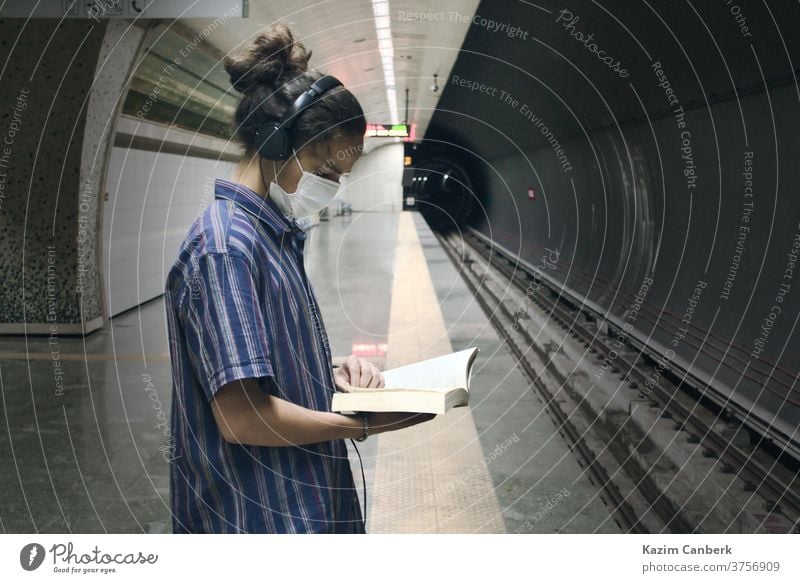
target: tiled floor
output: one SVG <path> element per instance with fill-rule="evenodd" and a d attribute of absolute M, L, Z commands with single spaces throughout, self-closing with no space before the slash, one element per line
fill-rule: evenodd
<path fill-rule="evenodd" d="M 0 436 L 0 518 L 4 532 L 165 532 L 169 511 L 167 464 L 158 448 L 164 443 L 163 431 L 157 427 L 159 409 L 169 415 L 170 378 L 161 301 L 155 301 L 114 321 L 112 326 L 85 339 L 57 337 L 52 345 L 44 338 L 5 338 L 0 341 L 0 374 L 2 394 L 2 428 Z"/>
<path fill-rule="evenodd" d="M 307 247 L 307 264 L 336 357 L 355 352 L 374 360 L 381 367 L 428 356 L 475 345 L 481 349 L 474 373 L 470 408 L 455 411 L 424 426 L 379 436 L 359 445 L 368 482 L 370 531 L 459 532 L 555 532 L 568 523 L 567 532 L 616 531 L 606 511 L 548 417 L 426 224 L 415 213 L 370 212 L 332 218 L 311 231 Z M 167 443 L 158 416 L 170 410 L 170 381 L 162 300 L 155 300 L 114 319 L 107 328 L 84 339 L 57 337 L 52 345 L 47 338 L 0 338 L 0 532 L 167 532 L 169 528 L 168 466 L 159 449 Z M 407 321 L 409 296 L 423 321 Z M 410 337 L 408 325 L 415 327 L 414 340 L 403 346 Z M 355 462 L 356 483 L 361 485 L 360 470 Z M 53 351 L 60 360 L 60 372 L 54 366 Z M 62 376 L 63 392 L 56 385 Z"/>

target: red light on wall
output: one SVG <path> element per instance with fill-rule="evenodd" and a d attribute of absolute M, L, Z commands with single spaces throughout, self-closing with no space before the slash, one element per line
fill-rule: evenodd
<path fill-rule="evenodd" d="M 387 343 L 374 344 L 376 343 L 353 343 L 351 349 L 353 355 L 364 357 L 385 357 L 388 347 Z"/>
<path fill-rule="evenodd" d="M 414 142 L 416 139 L 416 123 L 411 123 L 409 127 L 409 133 L 408 137 L 404 138 L 405 143 L 406 142 Z"/>
<path fill-rule="evenodd" d="M 534 188 L 532 187 L 528 187 L 527 191 L 528 195 L 528 199 L 532 201 L 536 200 L 536 193 Z"/>

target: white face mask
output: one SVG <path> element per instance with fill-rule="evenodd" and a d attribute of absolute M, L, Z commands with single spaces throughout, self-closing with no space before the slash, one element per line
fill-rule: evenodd
<path fill-rule="evenodd" d="M 341 187 L 340 183 L 303 170 L 295 151 L 294 156 L 302 172 L 295 193 L 288 193 L 278 184 L 276 178 L 270 183 L 269 195 L 282 212 L 297 219 L 314 216 L 327 206 L 337 195 Z M 273 160 L 273 167 L 275 170 L 275 164 Z M 273 174 L 277 177 L 277 172 Z"/>

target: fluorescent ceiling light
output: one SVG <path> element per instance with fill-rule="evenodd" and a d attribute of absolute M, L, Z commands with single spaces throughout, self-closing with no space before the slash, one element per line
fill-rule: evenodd
<path fill-rule="evenodd" d="M 399 122 L 394 64 L 394 50 L 391 31 L 391 20 L 389 16 L 389 0 L 372 0 L 373 11 L 379 50 L 384 73 L 384 81 L 386 88 L 386 93 L 392 124 L 398 124 Z"/>
<path fill-rule="evenodd" d="M 375 16 L 389 16 L 389 5 L 388 0 L 373 0 L 372 4 L 373 6 L 373 11 Z"/>
<path fill-rule="evenodd" d="M 393 56 L 393 43 L 391 39 L 380 39 L 378 42 L 379 49 L 382 55 L 389 55 Z"/>

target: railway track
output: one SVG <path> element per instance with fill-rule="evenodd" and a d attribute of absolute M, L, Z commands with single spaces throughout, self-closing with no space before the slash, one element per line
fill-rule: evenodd
<path fill-rule="evenodd" d="M 746 427 L 736 426 L 701 391 L 687 385 L 677 371 L 661 371 L 659 382 L 650 382 L 656 363 L 653 357 L 627 342 L 625 336 L 580 307 L 580 300 L 566 296 L 540 276 L 472 232 L 466 231 L 459 236 L 436 235 L 497 330 L 508 345 L 584 469 L 622 531 L 634 533 L 763 532 L 798 532 L 800 525 L 800 484 L 797 461 L 774 449 L 763 436 Z M 555 324 L 558 334 L 550 336 Z"/>

